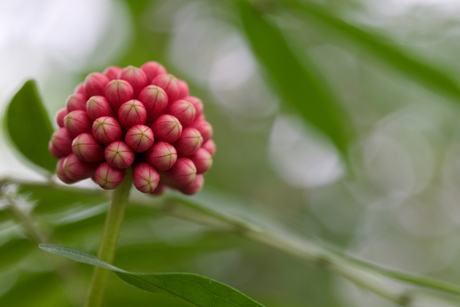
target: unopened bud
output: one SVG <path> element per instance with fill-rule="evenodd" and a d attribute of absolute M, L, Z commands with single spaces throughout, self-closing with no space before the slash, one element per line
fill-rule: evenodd
<path fill-rule="evenodd" d="M 133 164 L 135 156 L 134 152 L 131 149 L 126 143 L 119 141 L 115 141 L 107 146 L 104 153 L 106 161 L 108 162 L 110 166 L 115 167 L 113 168 L 123 169 L 127 168 Z"/>
<path fill-rule="evenodd" d="M 151 129 L 144 125 L 135 125 L 128 130 L 125 136 L 125 141 L 128 146 L 134 151 L 138 153 L 147 151 L 154 143 L 154 135 Z"/>
<path fill-rule="evenodd" d="M 108 66 L 103 72 L 103 73 L 109 80 L 113 80 L 117 79 L 118 75 L 122 68 L 114 66 Z"/>
<path fill-rule="evenodd" d="M 200 148 L 197 152 L 189 156 L 189 157 L 195 165 L 197 170 L 197 174 L 201 174 L 207 172 L 205 171 L 209 170 L 212 165 L 213 161 L 211 154 L 205 149 L 204 148 Z"/>
<path fill-rule="evenodd" d="M 92 133 L 96 140 L 101 143 L 106 145 L 111 143 L 115 141 L 122 140 L 123 138 L 123 133 L 122 128 L 119 123 L 115 118 L 106 116 L 107 117 L 103 117 L 97 118 L 94 122 L 92 126 Z"/>
<path fill-rule="evenodd" d="M 203 113 L 203 105 L 202 101 L 198 98 L 193 96 L 188 96 L 182 99 L 189 102 L 195 107 L 196 113 L 196 119 L 198 119 Z"/>
<path fill-rule="evenodd" d="M 68 112 L 67 108 L 63 108 L 58 111 L 56 115 L 56 122 L 60 128 L 64 127 L 64 119 Z"/>
<path fill-rule="evenodd" d="M 134 91 L 131 85 L 127 81 L 121 80 L 111 80 L 107 85 L 105 89 L 105 96 L 108 100 L 114 112 L 117 113 L 120 106 L 124 103 L 134 98 Z"/>
<path fill-rule="evenodd" d="M 71 148 L 72 140 L 72 135 L 64 128 L 60 128 L 53 133 L 51 139 L 49 143 L 49 147 L 50 151 L 56 158 L 60 158 L 69 155 L 72 151 L 72 146 Z"/>
<path fill-rule="evenodd" d="M 64 168 L 64 162 L 67 157 L 63 157 L 57 162 L 56 173 L 57 177 L 63 182 L 67 184 L 71 184 L 76 182 L 76 181 L 69 178 L 66 174 Z"/>
<path fill-rule="evenodd" d="M 171 115 L 166 114 L 160 116 L 153 124 L 151 127 L 155 137 L 156 141 L 163 141 L 167 142 L 172 143 L 176 141 L 180 138 L 183 129 L 181 124 L 177 118 Z"/>
<path fill-rule="evenodd" d="M 179 120 L 183 127 L 186 127 L 193 123 L 195 119 L 196 115 L 196 111 L 194 107 L 190 102 L 183 100 L 178 100 L 173 103 L 169 105 L 168 112 L 170 114 L 174 116 Z"/>
<path fill-rule="evenodd" d="M 104 149 L 95 139 L 92 134 L 86 133 L 82 133 L 75 138 L 72 143 L 72 152 L 81 160 L 85 162 L 95 162 L 104 160 Z"/>
<path fill-rule="evenodd" d="M 86 112 L 87 111 L 78 110 L 76 110 L 69 113 L 65 116 L 64 121 L 64 125 L 71 135 L 75 137 L 76 136 L 82 133 L 86 132 L 91 133 L 91 122 Z"/>
<path fill-rule="evenodd" d="M 167 184 L 173 187 L 177 188 L 186 186 L 190 184 L 195 180 L 196 176 L 196 168 L 192 161 L 188 158 L 184 157 L 179 157 L 173 167 L 163 173 Z"/>
<path fill-rule="evenodd" d="M 145 124 L 147 116 L 146 110 L 144 106 L 140 101 L 134 99 L 129 101 L 128 101 L 121 105 L 118 111 L 118 115 L 119 121 L 121 125 L 125 131 L 131 127 L 135 125 L 141 124 Z"/>
<path fill-rule="evenodd" d="M 84 85 L 85 85 L 86 92 L 88 97 L 95 96 L 100 96 L 104 95 L 104 91 L 107 84 L 110 81 L 104 74 L 95 72 L 88 75 L 85 79 Z"/>
<path fill-rule="evenodd" d="M 151 165 L 157 169 L 163 171 L 170 169 L 176 163 L 177 159 L 177 153 L 175 148 L 170 144 L 166 142 L 156 142 L 145 154 L 145 160 Z"/>
<path fill-rule="evenodd" d="M 213 134 L 213 130 L 212 125 L 208 122 L 204 120 L 197 120 L 190 126 L 193 128 L 197 129 L 200 133 L 203 138 L 203 143 L 205 143 L 209 140 L 210 140 Z"/>
<path fill-rule="evenodd" d="M 133 88 L 134 92 L 134 97 L 137 97 L 143 88 L 148 85 L 147 81 L 147 77 L 144 72 L 144 71 L 139 68 L 132 66 L 128 66 L 124 68 L 123 68 L 118 75 L 118 79 L 124 80 L 130 83 Z"/>
<path fill-rule="evenodd" d="M 107 162 L 103 162 L 97 169 L 95 173 L 94 180 L 100 187 L 107 190 L 114 189 L 123 181 L 124 177 L 124 170 L 119 169 L 111 167 Z"/>
<path fill-rule="evenodd" d="M 75 94 L 80 94 L 84 96 L 86 100 L 88 97 L 88 95 L 87 95 L 84 83 L 80 83 L 79 86 L 78 84 L 74 91 Z"/>
<path fill-rule="evenodd" d="M 216 147 L 215 142 L 211 139 L 209 140 L 203 144 L 201 148 L 205 149 L 212 155 L 210 156 L 214 156 L 214 155 L 216 151 Z"/>
<path fill-rule="evenodd" d="M 87 100 L 85 96 L 81 94 L 71 94 L 67 99 L 66 103 L 66 107 L 69 113 L 70 112 L 76 110 L 80 110 L 85 111 L 86 109 L 86 102 Z"/>
<path fill-rule="evenodd" d="M 156 195 L 161 195 L 165 193 L 167 188 L 167 186 L 165 184 L 159 183 L 156 189 L 152 192 L 149 194 Z"/>
<path fill-rule="evenodd" d="M 165 68 L 160 64 L 157 62 L 151 61 L 142 65 L 141 68 L 144 72 L 147 77 L 147 83 L 151 83 L 154 78 L 158 76 L 163 74 L 167 74 L 167 72 Z"/>
<path fill-rule="evenodd" d="M 198 193 L 203 188 L 204 182 L 204 178 L 202 174 L 197 174 L 194 181 L 190 184 L 184 187 L 180 187 L 179 190 L 181 192 L 184 194 L 188 195 L 192 195 Z"/>
<path fill-rule="evenodd" d="M 146 125 L 150 126 L 160 115 L 164 113 L 167 108 L 168 104 L 168 97 L 165 91 L 161 88 L 157 86 L 153 85 L 149 85 L 142 90 L 139 95 L 138 100 L 142 102 L 147 112 L 147 116 Z"/>
<path fill-rule="evenodd" d="M 72 152 L 65 160 L 63 166 L 65 173 L 69 179 L 76 180 L 76 181 L 85 179 L 90 178 L 94 174 L 97 167 L 98 167 L 99 163 L 90 163 L 82 161 L 74 154 Z"/>
<path fill-rule="evenodd" d="M 107 116 L 114 117 L 115 115 L 109 103 L 105 97 L 103 96 L 93 96 L 87 101 L 86 106 L 86 110 L 89 117 L 91 121 L 93 121 L 100 117 Z"/>
<path fill-rule="evenodd" d="M 180 92 L 179 87 L 177 82 L 177 78 L 170 74 L 166 74 L 164 75 L 160 75 L 154 78 L 151 84 L 154 85 L 161 87 L 166 93 L 168 96 L 168 101 L 171 103 L 177 100 L 180 94 Z"/>
<path fill-rule="evenodd" d="M 152 193 L 157 187 L 160 180 L 160 176 L 155 168 L 147 163 L 143 162 L 133 165 L 133 183 L 136 188 L 141 192 L 146 193 Z"/>
<path fill-rule="evenodd" d="M 189 156 L 195 153 L 201 146 L 203 142 L 203 138 L 198 130 L 194 128 L 185 128 L 182 133 L 180 138 L 173 144 L 176 149 L 179 156 Z"/>
<path fill-rule="evenodd" d="M 188 96 L 189 94 L 189 89 L 188 85 L 185 81 L 178 79 L 177 81 L 179 89 L 179 95 L 178 99 L 182 99 Z"/>

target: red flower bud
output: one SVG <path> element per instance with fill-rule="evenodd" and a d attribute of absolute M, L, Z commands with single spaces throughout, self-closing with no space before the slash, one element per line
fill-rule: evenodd
<path fill-rule="evenodd" d="M 81 83 L 75 88 L 74 93 L 75 94 L 80 94 L 84 96 L 86 100 L 88 97 L 84 84 L 85 83 Z"/>
<path fill-rule="evenodd" d="M 110 166 L 115 167 L 113 168 L 123 169 L 127 168 L 133 164 L 135 156 L 134 152 L 131 149 L 126 143 L 119 141 L 115 141 L 107 146 L 104 153 L 106 159 Z"/>
<path fill-rule="evenodd" d="M 204 178 L 202 174 L 198 174 L 197 176 L 196 174 L 195 180 L 190 184 L 184 187 L 181 187 L 180 186 L 179 191 L 187 195 L 192 195 L 199 192 L 202 188 L 204 184 Z"/>
<path fill-rule="evenodd" d="M 182 187 L 186 186 L 190 184 L 195 180 L 196 174 L 196 168 L 192 161 L 188 158 L 183 157 L 179 157 L 173 167 L 163 173 L 167 184 L 173 187 Z"/>
<path fill-rule="evenodd" d="M 115 118 L 106 116 L 104 117 L 97 118 L 94 122 L 92 126 L 92 133 L 96 140 L 101 143 L 106 145 L 111 143 L 115 141 L 122 140 L 123 138 L 123 132 L 121 127 L 119 123 Z"/>
<path fill-rule="evenodd" d="M 76 182 L 76 181 L 69 178 L 66 174 L 63 167 L 64 163 L 64 162 L 67 157 L 63 157 L 57 162 L 56 173 L 57 177 L 63 182 L 67 184 L 71 184 Z"/>
<path fill-rule="evenodd" d="M 111 80 L 107 85 L 105 89 L 105 96 L 109 102 L 114 112 L 117 113 L 120 106 L 124 103 L 134 98 L 134 91 L 131 85 L 127 81 L 121 80 Z"/>
<path fill-rule="evenodd" d="M 169 105 L 168 112 L 170 114 L 176 117 L 184 127 L 188 126 L 194 122 L 196 115 L 196 111 L 194 107 L 190 102 L 183 100 L 179 100 Z"/>
<path fill-rule="evenodd" d="M 147 113 L 144 105 L 139 101 L 134 99 L 129 101 L 128 101 L 121 105 L 118 111 L 118 115 L 119 121 L 124 130 L 128 130 L 132 126 L 140 124 L 144 125 L 147 117 Z"/>
<path fill-rule="evenodd" d="M 65 116 L 64 121 L 64 125 L 67 130 L 74 137 L 82 133 L 86 132 L 91 133 L 91 122 L 86 112 L 81 110 L 76 110 L 69 113 Z"/>
<path fill-rule="evenodd" d="M 145 159 L 149 164 L 153 166 L 157 169 L 163 171 L 170 169 L 177 161 L 177 153 L 175 148 L 170 144 L 166 142 L 158 142 L 153 145 L 145 154 Z"/>
<path fill-rule="evenodd" d="M 203 113 L 203 105 L 202 101 L 198 98 L 193 96 L 189 96 L 182 99 L 189 102 L 195 107 L 196 113 L 196 119 L 198 119 Z"/>
<path fill-rule="evenodd" d="M 56 116 L 56 122 L 60 128 L 64 127 L 64 118 L 68 113 L 67 107 L 59 110 Z"/>
<path fill-rule="evenodd" d="M 163 74 L 167 74 L 166 70 L 162 65 L 157 62 L 152 61 L 144 64 L 141 67 L 147 77 L 147 83 L 151 83 L 154 78 L 158 76 Z"/>
<path fill-rule="evenodd" d="M 89 117 L 91 121 L 93 121 L 100 117 L 107 116 L 114 117 L 115 115 L 109 103 L 105 97 L 103 96 L 93 96 L 87 101 L 86 106 L 86 110 Z"/>
<path fill-rule="evenodd" d="M 168 100 L 170 103 L 175 101 L 179 98 L 180 92 L 179 87 L 177 82 L 177 78 L 170 74 L 163 74 L 165 75 L 160 75 L 154 78 L 151 84 L 154 85 L 161 87 L 166 93 L 168 96 Z"/>
<path fill-rule="evenodd" d="M 216 149 L 215 142 L 211 139 L 204 143 L 201 148 L 205 149 L 212 155 L 210 156 L 214 156 Z"/>
<path fill-rule="evenodd" d="M 167 142 L 172 143 L 176 141 L 180 138 L 183 129 L 181 124 L 177 118 L 171 115 L 164 114 L 160 116 L 153 124 L 151 127 L 155 137 L 156 141 L 163 141 Z"/>
<path fill-rule="evenodd" d="M 202 148 L 199 148 L 197 152 L 189 156 L 189 157 L 195 165 L 197 170 L 197 174 L 201 174 L 207 172 L 205 171 L 209 170 L 212 165 L 213 161 L 212 156 L 206 149 Z"/>
<path fill-rule="evenodd" d="M 213 134 L 213 129 L 210 123 L 204 120 L 198 120 L 193 123 L 192 124 L 190 127 L 197 129 L 200 133 L 203 138 L 203 143 L 205 143 L 209 140 L 210 140 Z"/>
<path fill-rule="evenodd" d="M 114 189 L 123 181 L 124 177 L 124 170 L 119 169 L 111 167 L 107 162 L 103 162 L 97 169 L 95 173 L 94 180 L 100 187 L 107 190 Z"/>
<path fill-rule="evenodd" d="M 81 160 L 85 162 L 95 162 L 104 160 L 104 149 L 95 139 L 92 134 L 86 133 L 82 133 L 75 138 L 72 143 L 72 152 Z"/>
<path fill-rule="evenodd" d="M 193 154 L 198 151 L 201 146 L 203 142 L 203 138 L 198 130 L 194 128 L 185 128 L 182 133 L 181 138 L 173 144 L 176 149 L 179 156 L 189 156 Z"/>
<path fill-rule="evenodd" d="M 160 182 L 155 190 L 149 194 L 156 195 L 160 195 L 164 194 L 167 188 L 168 187 L 164 184 L 163 184 Z"/>
<path fill-rule="evenodd" d="M 108 66 L 103 72 L 103 73 L 109 80 L 113 80 L 117 79 L 118 75 L 122 68 L 114 66 Z"/>
<path fill-rule="evenodd" d="M 104 95 L 104 91 L 107 84 L 110 80 L 104 74 L 95 72 L 88 75 L 85 79 L 84 85 L 85 85 L 86 92 L 88 97 L 95 96 L 100 96 Z"/>
<path fill-rule="evenodd" d="M 142 162 L 134 165 L 133 168 L 133 183 L 138 190 L 144 193 L 152 193 L 157 187 L 160 180 L 160 177 L 156 169 L 147 163 Z"/>
<path fill-rule="evenodd" d="M 60 128 L 52 134 L 51 141 L 50 139 L 49 146 L 50 151 L 56 158 L 60 158 L 69 155 L 72 151 L 72 146 L 71 148 L 72 141 L 72 137 L 70 133 L 64 128 Z"/>
<path fill-rule="evenodd" d="M 157 118 L 162 114 L 163 114 L 167 107 L 168 103 L 168 97 L 163 89 L 157 86 L 149 85 L 140 92 L 138 100 L 142 102 L 147 112 L 147 116 L 146 125 L 150 126 L 154 121 Z"/>
<path fill-rule="evenodd" d="M 136 67 L 132 66 L 128 66 L 124 68 L 123 68 L 118 75 L 118 79 L 124 80 L 130 83 L 133 88 L 134 92 L 134 97 L 137 97 L 138 95 L 144 87 L 148 85 L 147 78 L 147 77 L 144 72 L 140 69 Z"/>
<path fill-rule="evenodd" d="M 125 137 L 125 141 L 127 145 L 131 147 L 134 151 L 138 153 L 146 151 L 153 145 L 154 141 L 154 135 L 151 129 L 144 125 L 135 125 L 128 130 Z"/>
<path fill-rule="evenodd" d="M 76 181 L 86 179 L 92 176 L 100 163 L 88 163 L 80 160 L 75 154 L 71 153 L 64 161 L 63 167 L 66 175 L 69 178 Z"/>
<path fill-rule="evenodd" d="M 189 89 L 188 85 L 185 81 L 178 79 L 177 80 L 177 81 L 179 89 L 179 95 L 178 99 L 182 99 L 188 96 L 189 94 Z"/>
<path fill-rule="evenodd" d="M 71 94 L 67 99 L 66 103 L 66 107 L 69 113 L 70 112 L 76 110 L 80 110 L 85 111 L 86 109 L 86 102 L 87 100 L 85 96 L 81 94 Z"/>

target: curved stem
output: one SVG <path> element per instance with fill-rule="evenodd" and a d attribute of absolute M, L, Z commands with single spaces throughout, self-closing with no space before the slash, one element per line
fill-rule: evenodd
<path fill-rule="evenodd" d="M 103 232 L 97 256 L 104 261 L 110 264 L 114 262 L 116 248 L 119 235 L 125 214 L 126 208 L 128 203 L 129 193 L 132 183 L 132 172 L 131 168 L 126 169 L 124 180 L 114 191 L 112 195 L 112 198 L 106 218 Z M 84 307 L 98 307 L 102 306 L 108 279 L 111 271 L 99 267 L 95 267 L 93 273 Z"/>

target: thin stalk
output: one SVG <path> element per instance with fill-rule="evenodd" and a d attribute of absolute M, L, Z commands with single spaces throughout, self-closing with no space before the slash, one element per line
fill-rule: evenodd
<path fill-rule="evenodd" d="M 126 208 L 128 204 L 129 194 L 132 183 L 132 171 L 130 167 L 125 171 L 125 176 L 123 181 L 114 191 L 112 195 L 112 199 L 107 213 L 102 236 L 97 256 L 104 261 L 110 264 L 113 264 L 117 244 L 122 224 L 124 219 Z M 108 279 L 110 274 L 109 270 L 98 267 L 95 267 L 93 273 L 85 304 L 85 307 L 98 307 L 102 306 Z"/>

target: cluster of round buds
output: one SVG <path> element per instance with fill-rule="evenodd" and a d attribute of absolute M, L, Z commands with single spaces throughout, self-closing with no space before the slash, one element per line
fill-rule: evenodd
<path fill-rule="evenodd" d="M 163 66 L 156 62 L 147 62 L 139 68 L 132 66 L 123 68 L 109 67 L 102 73 L 90 73 L 67 100 L 66 107 L 58 111 L 56 118 L 59 129 L 53 134 L 49 144 L 49 151 L 60 160 L 57 164 L 57 177 L 64 182 L 69 184 L 91 177 L 102 189 L 114 189 L 123 181 L 126 168 L 132 167 L 133 183 L 138 190 L 145 193 L 160 194 L 168 187 L 178 190 L 186 194 L 193 194 L 201 190 L 204 182 L 203 175 L 212 165 L 212 157 L 215 152 L 215 144 L 211 138 L 213 133 L 212 127 L 205 119 L 201 100 L 190 95 L 187 83 L 169 74 Z"/>

